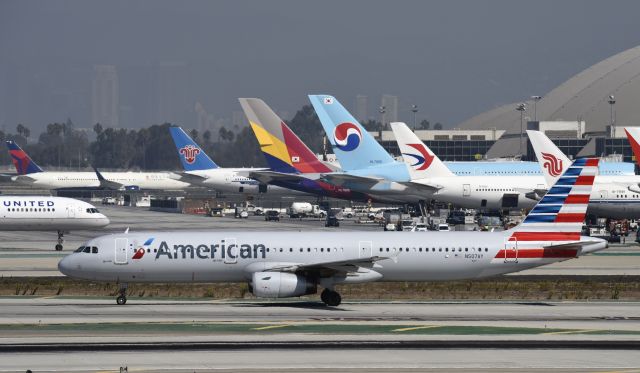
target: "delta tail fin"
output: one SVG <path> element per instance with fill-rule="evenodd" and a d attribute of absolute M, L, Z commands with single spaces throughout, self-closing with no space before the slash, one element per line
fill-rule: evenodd
<path fill-rule="evenodd" d="M 394 122 L 390 124 L 397 142 L 404 161 L 407 164 L 412 180 L 436 177 L 447 177 L 456 176 L 446 166 L 418 137 L 414 132 L 412 132 L 406 124 L 402 122 Z"/>
<path fill-rule="evenodd" d="M 335 169 L 330 167 L 319 160 L 316 156 L 306 145 L 263 100 L 256 98 L 239 98 L 240 103 L 264 155 L 271 170 L 284 173 L 323 173 L 335 171 Z"/>
<path fill-rule="evenodd" d="M 308 95 L 310 100 L 318 116 L 343 170 L 348 171 L 377 167 L 383 164 L 394 163 L 395 161 L 389 154 L 358 122 L 333 96 L 325 95 Z"/>
<path fill-rule="evenodd" d="M 543 132 L 531 130 L 527 130 L 528 135 L 547 185 L 549 187 L 554 184 L 563 173 L 568 169 L 572 162 Z"/>
<path fill-rule="evenodd" d="M 197 171 L 220 168 L 195 142 L 181 127 L 170 127 L 170 132 L 177 150 L 178 155 L 185 171 Z"/>
<path fill-rule="evenodd" d="M 16 169 L 18 175 L 24 175 L 36 173 L 43 172 L 43 169 L 38 166 L 18 144 L 11 140 L 7 140 L 6 144 L 13 163 Z"/>

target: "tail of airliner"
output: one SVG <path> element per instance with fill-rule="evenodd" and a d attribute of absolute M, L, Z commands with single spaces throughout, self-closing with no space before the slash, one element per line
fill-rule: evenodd
<path fill-rule="evenodd" d="M 43 171 L 28 155 L 25 151 L 20 148 L 14 141 L 8 140 L 6 144 L 8 148 L 10 156 L 18 174 L 19 175 L 23 175 L 41 172 Z"/>
<path fill-rule="evenodd" d="M 527 133 L 539 163 L 546 182 L 548 186 L 552 186 L 567 169 L 571 163 L 570 159 L 543 133 L 539 131 L 527 130 Z"/>
<path fill-rule="evenodd" d="M 348 171 L 378 166 L 396 162 L 383 148 L 334 97 L 327 95 L 309 95 L 310 100 L 319 118 L 343 170 Z"/>
<path fill-rule="evenodd" d="M 408 166 L 412 180 L 436 177 L 449 177 L 456 176 L 447 167 L 409 128 L 405 123 L 399 122 L 394 122 L 390 124 L 397 142 L 404 161 Z"/>
<path fill-rule="evenodd" d="M 640 165 L 640 127 L 626 127 L 624 129 L 631 147 L 637 164 Z"/>
<path fill-rule="evenodd" d="M 322 173 L 335 171 L 319 160 L 316 156 L 285 123 L 263 100 L 255 98 L 240 98 L 239 100 L 244 112 L 259 143 L 262 151 L 271 170 L 284 173 Z"/>
<path fill-rule="evenodd" d="M 187 135 L 181 127 L 170 127 L 170 132 L 176 147 L 178 155 L 185 171 L 196 171 L 220 168 L 217 164 L 213 162 L 209 156 L 194 142 L 189 135 Z"/>
<path fill-rule="evenodd" d="M 571 258 L 577 256 L 586 244 L 596 245 L 598 250 L 607 246 L 601 241 L 586 242 L 581 240 L 581 231 L 588 205 L 595 177 L 598 172 L 598 158 L 586 158 L 575 160 L 529 213 L 521 224 L 507 231 L 507 239 L 504 250 L 499 252 L 495 259 L 513 260 L 522 259 L 554 259 Z"/>

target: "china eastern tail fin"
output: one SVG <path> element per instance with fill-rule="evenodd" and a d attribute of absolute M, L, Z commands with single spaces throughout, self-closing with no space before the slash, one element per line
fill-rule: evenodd
<path fill-rule="evenodd" d="M 640 127 L 626 127 L 624 129 L 633 152 L 634 157 L 637 164 L 640 165 Z"/>
<path fill-rule="evenodd" d="M 197 171 L 220 168 L 217 164 L 213 162 L 209 156 L 201 149 L 181 127 L 170 127 L 170 132 L 177 150 L 178 155 L 185 171 Z"/>
<path fill-rule="evenodd" d="M 13 163 L 16 169 L 18 175 L 25 175 L 35 173 L 44 172 L 28 155 L 18 144 L 11 140 L 7 140 L 6 143 Z"/>
<path fill-rule="evenodd" d="M 570 159 L 543 133 L 539 131 L 527 130 L 527 133 L 530 140 L 546 182 L 547 186 L 553 185 L 568 167 L 571 163 Z"/>
<path fill-rule="evenodd" d="M 412 180 L 436 177 L 451 177 L 456 176 L 446 166 L 418 137 L 414 132 L 412 132 L 406 124 L 401 122 L 394 122 L 390 124 L 397 142 L 404 161 L 407 164 Z"/>
<path fill-rule="evenodd" d="M 318 116 L 343 170 L 348 171 L 378 166 L 396 162 L 391 156 L 358 122 L 334 97 L 327 95 L 309 95 L 310 100 Z"/>
<path fill-rule="evenodd" d="M 256 98 L 239 98 L 240 104 L 260 145 L 262 151 L 271 170 L 284 173 L 322 173 L 336 171 L 330 167 L 319 160 L 316 156 L 285 123 L 263 100 Z"/>

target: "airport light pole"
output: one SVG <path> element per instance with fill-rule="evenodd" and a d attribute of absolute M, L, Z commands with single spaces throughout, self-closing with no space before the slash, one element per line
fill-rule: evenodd
<path fill-rule="evenodd" d="M 418 108 L 416 104 L 412 105 L 411 110 L 413 114 L 413 129 L 415 132 L 416 128 L 416 115 L 418 111 Z"/>
<path fill-rule="evenodd" d="M 523 127 L 524 113 L 526 110 L 526 105 L 525 103 L 521 103 L 516 106 L 516 110 L 520 112 L 520 147 L 519 145 L 520 152 L 520 156 L 524 155 L 523 154 L 523 134 L 524 130 Z"/>
<path fill-rule="evenodd" d="M 531 96 L 531 98 L 534 102 L 534 121 L 538 122 L 537 121 L 537 104 L 542 98 L 542 96 L 537 96 L 537 95 L 535 96 Z"/>
<path fill-rule="evenodd" d="M 384 130 L 385 124 L 385 120 L 386 107 L 384 106 L 380 106 L 379 108 L 379 112 L 381 116 L 381 132 L 383 128 Z"/>
<path fill-rule="evenodd" d="M 610 131 L 609 136 L 613 144 L 613 142 L 612 138 L 615 136 L 615 117 L 614 106 L 616 102 L 615 97 L 614 95 L 609 95 L 608 100 L 608 102 L 610 106 Z M 607 139 L 605 136 L 605 155 L 609 155 L 607 153 Z"/>

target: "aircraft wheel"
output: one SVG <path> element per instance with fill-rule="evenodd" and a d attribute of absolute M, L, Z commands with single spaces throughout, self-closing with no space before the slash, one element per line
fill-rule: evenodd
<path fill-rule="evenodd" d="M 335 307 L 341 304 L 341 297 L 339 293 L 331 290 L 325 289 L 321 294 L 321 298 L 324 303 L 328 306 Z"/>
<path fill-rule="evenodd" d="M 55 250 L 57 251 L 61 251 L 63 250 L 63 246 L 60 244 L 56 244 L 55 246 Z"/>
<path fill-rule="evenodd" d="M 122 305 L 126 304 L 127 298 L 125 296 L 121 295 L 117 297 L 116 301 L 118 305 Z"/>

